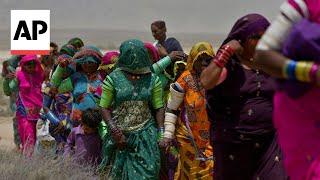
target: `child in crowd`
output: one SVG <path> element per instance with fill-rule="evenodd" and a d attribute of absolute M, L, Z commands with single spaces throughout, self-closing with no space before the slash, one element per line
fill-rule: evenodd
<path fill-rule="evenodd" d="M 96 109 L 89 109 L 84 111 L 82 116 L 81 123 L 78 127 L 73 128 L 67 140 L 67 143 L 65 147 L 64 154 L 65 158 L 71 157 L 77 162 L 81 164 L 85 164 L 98 165 L 101 161 L 101 156 L 102 142 L 98 133 L 98 126 L 102 119 L 100 112 Z"/>

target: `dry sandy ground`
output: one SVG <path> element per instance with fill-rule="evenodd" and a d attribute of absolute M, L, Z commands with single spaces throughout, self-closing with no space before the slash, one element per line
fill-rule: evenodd
<path fill-rule="evenodd" d="M 12 119 L 11 117 L 0 117 L 0 148 L 10 149 L 14 149 L 15 147 L 13 139 Z"/>

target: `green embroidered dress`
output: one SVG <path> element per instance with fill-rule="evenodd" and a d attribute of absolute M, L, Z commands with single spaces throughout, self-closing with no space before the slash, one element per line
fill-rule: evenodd
<path fill-rule="evenodd" d="M 151 112 L 151 108 L 158 109 L 163 107 L 163 102 L 162 98 L 163 94 L 161 83 L 158 76 L 149 72 L 141 76 L 141 78 L 133 81 L 128 80 L 126 76 L 127 70 L 136 70 L 129 67 L 125 68 L 121 68 L 121 54 L 118 68 L 113 71 L 105 80 L 103 84 L 103 92 L 101 97 L 100 106 L 104 108 L 111 108 L 114 121 L 117 126 L 125 135 L 127 142 L 126 148 L 122 150 L 116 149 L 115 144 L 110 134 L 107 131 L 103 136 L 103 161 L 101 165 L 102 169 L 109 165 L 112 167 L 109 176 L 112 179 L 118 179 L 125 180 L 130 179 L 134 180 L 139 179 L 158 179 L 160 167 L 160 152 L 157 141 L 158 135 L 156 121 Z M 123 52 L 127 56 L 123 57 L 127 63 L 134 61 L 146 62 L 147 52 L 141 52 L 140 46 L 142 42 L 135 40 L 126 42 L 127 51 Z M 136 68 L 138 74 L 142 74 L 145 69 L 141 68 Z M 131 63 L 136 67 L 142 67 L 149 66 L 139 64 Z M 124 46 L 120 46 L 120 51 L 123 50 Z M 131 50 L 131 53 L 126 52 Z M 129 73 L 135 73 L 134 71 Z"/>

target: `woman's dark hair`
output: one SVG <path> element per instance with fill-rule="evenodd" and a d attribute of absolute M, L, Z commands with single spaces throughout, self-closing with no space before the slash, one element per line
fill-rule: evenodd
<path fill-rule="evenodd" d="M 56 43 L 52 42 L 50 42 L 50 47 L 53 47 L 54 49 L 58 49 L 58 45 Z"/>
<path fill-rule="evenodd" d="M 84 111 L 82 115 L 82 122 L 85 126 L 86 125 L 91 128 L 96 128 L 100 125 L 99 124 L 102 120 L 102 116 L 99 110 L 97 109 L 88 109 Z"/>
<path fill-rule="evenodd" d="M 164 21 L 160 20 L 156 21 L 155 21 L 150 25 L 154 25 L 160 29 L 166 28 L 166 25 Z"/>

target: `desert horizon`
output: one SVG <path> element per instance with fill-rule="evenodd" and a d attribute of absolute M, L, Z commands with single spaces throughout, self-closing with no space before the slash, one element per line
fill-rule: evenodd
<path fill-rule="evenodd" d="M 130 39 L 136 38 L 146 42 L 154 42 L 151 32 L 145 31 L 124 30 L 104 29 L 68 29 L 51 29 L 51 41 L 57 43 L 60 47 L 64 44 L 70 39 L 74 37 L 79 37 L 83 39 L 85 44 L 95 45 L 102 49 L 118 49 L 119 45 L 124 41 Z M 215 33 L 206 33 L 202 32 L 196 33 L 170 33 L 170 28 L 168 31 L 167 37 L 174 37 L 179 40 L 183 47 L 190 48 L 194 44 L 201 41 L 206 41 L 211 43 L 215 47 L 219 46 L 222 41 L 226 36 L 225 34 Z M 10 30 L 0 29 L 0 34 L 2 34 L 0 37 L 0 51 L 10 51 Z"/>

